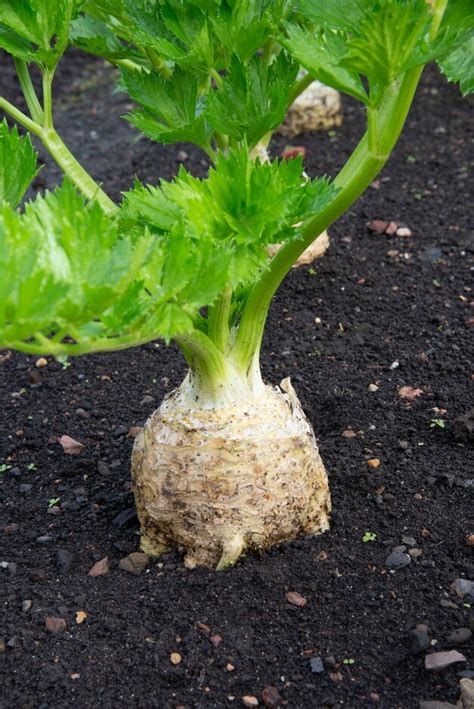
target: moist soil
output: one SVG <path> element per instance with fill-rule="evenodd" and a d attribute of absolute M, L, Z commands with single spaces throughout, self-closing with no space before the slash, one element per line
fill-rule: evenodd
<path fill-rule="evenodd" d="M 36 357 L 1 352 L 0 462 L 10 467 L 0 475 L 1 590 L 3 611 L 0 651 L 3 670 L 1 707 L 114 707 L 201 708 L 243 706 L 243 696 L 262 698 L 264 688 L 275 687 L 287 708 L 349 707 L 418 708 L 420 699 L 457 700 L 459 676 L 473 661 L 472 644 L 456 647 L 468 660 L 436 673 L 424 668 L 425 653 L 454 648 L 449 632 L 474 625 L 472 598 L 457 596 L 450 587 L 457 578 L 474 579 L 473 557 L 465 536 L 474 531 L 472 492 L 473 455 L 467 425 L 455 421 L 470 410 L 469 389 L 472 385 L 472 245 L 469 241 L 469 168 L 472 164 L 472 107 L 432 69 L 427 70 L 400 143 L 388 167 L 351 211 L 331 229 L 331 248 L 320 261 L 289 274 L 272 307 L 261 360 L 265 379 L 276 384 L 289 374 L 315 430 L 330 479 L 334 509 L 330 532 L 287 544 L 259 556 L 250 554 L 229 571 L 185 570 L 177 553 L 166 554 L 137 576 L 119 568 L 119 560 L 138 548 L 138 527 L 130 485 L 131 427 L 141 426 L 163 398 L 183 377 L 186 368 L 176 349 L 157 342 L 122 353 L 82 357 L 62 364 L 50 358 L 45 369 L 35 367 Z M 74 52 L 63 62 L 57 82 L 57 125 L 67 142 L 114 198 L 129 187 L 135 175 L 146 182 L 174 176 L 181 162 L 196 175 L 206 174 L 207 159 L 191 146 L 160 146 L 141 138 L 121 117 L 128 108 L 127 97 L 113 92 L 113 73 L 101 63 Z M 336 172 L 364 129 L 364 110 L 346 99 L 343 127 L 329 133 L 307 134 L 291 142 L 307 147 L 306 170 L 312 175 Z M 371 233 L 367 225 L 372 219 L 392 220 L 411 229 L 412 237 Z M 12 99 L 19 94 L 9 62 L 2 56 L 0 90 Z M 396 570 L 385 565 L 388 555 L 401 544 L 413 551 L 411 563 Z M 429 626 L 429 650 L 414 647 L 409 633 L 418 623 Z M 59 171 L 49 160 L 34 184 L 40 190 L 57 182 Z M 57 439 L 66 433 L 86 446 L 80 456 L 65 455 Z M 94 563 L 108 556 L 110 572 L 97 578 L 87 575 Z M 62 632 L 51 633 L 44 624 L 47 615 L 63 619 Z M 289 603 L 285 595 L 293 590 L 308 600 L 302 608 Z M 401 386 L 421 390 L 411 399 L 399 395 Z M 278 137 L 271 146 L 277 156 L 288 141 Z M 366 531 L 377 535 L 374 541 L 362 541 Z M 171 652 L 181 656 L 178 664 L 171 663 Z"/>

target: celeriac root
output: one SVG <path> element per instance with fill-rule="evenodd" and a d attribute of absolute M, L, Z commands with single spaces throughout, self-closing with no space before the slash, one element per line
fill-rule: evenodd
<path fill-rule="evenodd" d="M 310 84 L 298 97 L 289 109 L 284 122 L 278 129 L 279 133 L 292 138 L 306 131 L 315 130 L 327 130 L 334 127 L 340 126 L 342 122 L 341 103 L 339 92 L 316 81 Z"/>
<path fill-rule="evenodd" d="M 190 408 L 186 382 L 165 399 L 161 407 L 152 415 L 135 441 L 132 462 L 133 486 L 138 514 L 141 524 L 141 548 L 150 555 L 158 555 L 168 548 L 176 548 L 185 555 L 185 565 L 191 568 L 200 565 L 222 569 L 234 564 L 246 549 L 266 549 L 285 540 L 293 539 L 303 534 L 318 534 L 329 528 L 330 498 L 326 473 L 320 457 L 313 432 L 288 378 L 277 389 L 265 385 L 259 394 L 244 403 L 216 408 Z"/>
<path fill-rule="evenodd" d="M 327 231 L 325 231 L 319 235 L 301 255 L 293 265 L 293 268 L 297 268 L 302 266 L 311 264 L 315 260 L 323 256 L 329 247 L 330 245 L 330 240 Z M 274 255 L 281 249 L 281 244 L 268 246 L 267 250 L 270 256 Z"/>

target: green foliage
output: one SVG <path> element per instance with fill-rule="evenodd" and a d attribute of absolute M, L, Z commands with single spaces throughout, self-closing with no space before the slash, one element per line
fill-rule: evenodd
<path fill-rule="evenodd" d="M 450 81 L 458 81 L 464 94 L 473 91 L 474 9 L 471 0 L 450 0 L 441 19 L 441 3 L 422 0 L 141 0 L 0 0 L 0 47 L 21 61 L 17 66 L 28 106 L 36 124 L 44 118 L 44 132 L 3 98 L 1 107 L 36 132 L 88 196 L 100 194 L 108 216 L 97 203 L 87 203 L 68 182 L 15 212 L 36 173 L 36 156 L 29 140 L 0 124 L 0 346 L 64 355 L 126 347 L 160 337 L 166 340 L 197 329 L 209 333 L 217 347 L 224 347 L 216 330 L 239 324 L 235 347 L 241 360 L 255 356 L 269 300 L 298 250 L 298 239 L 305 245 L 345 210 L 373 178 L 396 142 L 415 89 L 419 73 L 410 71 L 436 59 Z M 59 140 L 46 140 L 53 131 L 49 90 L 56 65 L 68 42 L 121 66 L 123 86 L 137 106 L 126 118 L 147 136 L 162 143 L 191 142 L 205 150 L 214 163 L 206 179 L 196 179 L 182 168 L 175 180 L 155 187 L 135 184 L 118 209 L 76 162 Z M 303 176 L 301 159 L 269 163 L 251 160 L 251 150 L 282 122 L 289 102 L 302 86 L 296 77 L 301 66 L 322 81 L 370 106 L 368 135 L 338 180 L 342 195 L 326 178 L 310 181 Z M 44 110 L 39 106 L 25 64 L 36 63 L 44 74 Z M 269 266 L 268 245 L 283 242 L 287 247 Z M 212 305 L 209 330 L 201 309 Z M 445 427 L 444 419 L 432 419 L 431 427 Z M 375 534 L 367 531 L 362 541 L 374 541 Z M 219 324 L 219 312 L 228 321 Z"/>
<path fill-rule="evenodd" d="M 129 114 L 127 119 L 149 137 L 163 143 L 171 143 L 179 141 L 189 141 L 205 149 L 209 147 L 210 139 L 209 131 L 204 118 L 200 113 L 197 79 L 187 74 L 184 70 L 177 68 L 170 79 L 166 79 L 157 71 L 144 72 L 122 69 L 122 80 L 130 95 L 141 107 Z"/>
<path fill-rule="evenodd" d="M 150 138 L 163 142 L 190 141 L 209 152 L 213 130 L 237 140 L 247 139 L 250 146 L 282 121 L 287 107 L 289 90 L 294 83 L 298 66 L 284 52 L 273 62 L 271 53 L 267 58 L 260 56 L 259 51 L 275 34 L 291 4 L 286 0 L 205 0 L 184 3 L 180 0 L 164 0 L 160 3 L 149 0 L 93 0 L 86 5 L 90 15 L 77 21 L 73 25 L 72 42 L 92 53 L 114 60 L 127 58 L 146 67 L 146 71 L 135 71 L 129 65 L 123 71 L 123 85 L 140 107 L 126 118 Z"/>
<path fill-rule="evenodd" d="M 466 45 L 473 32 L 473 10 L 469 0 L 449 0 L 447 10 L 437 37 L 429 37 L 434 14 L 430 4 L 423 0 L 336 0 L 299 0 L 299 20 L 289 24 L 282 42 L 301 64 L 316 77 L 335 88 L 351 95 L 374 107 L 380 103 L 384 90 L 407 71 L 435 59 L 446 60 L 446 73 L 455 80 L 462 81 L 465 88 L 469 86 L 469 76 L 473 69 L 469 67 Z M 370 87 L 367 95 L 363 89 L 361 77 L 365 77 Z"/>
<path fill-rule="evenodd" d="M 347 43 L 346 38 L 341 32 L 320 30 L 316 33 L 311 29 L 294 24 L 288 27 L 287 36 L 282 38 L 283 44 L 309 73 L 325 84 L 365 102 L 367 98 L 361 78 L 356 70 L 341 65 L 341 61 L 347 55 Z"/>
<path fill-rule="evenodd" d="M 255 54 L 277 31 L 283 19 L 288 15 L 291 3 L 284 0 L 228 0 L 227 2 L 217 3 L 218 9 L 211 13 L 210 19 L 215 35 L 222 44 L 228 58 L 235 56 L 244 63 L 250 60 Z"/>
<path fill-rule="evenodd" d="M 209 93 L 206 101 L 205 116 L 214 129 L 239 141 L 246 139 L 251 147 L 267 132 L 276 128 L 283 120 L 287 109 L 289 91 L 297 75 L 298 67 L 285 53 L 281 53 L 276 60 L 267 65 L 256 57 L 246 64 L 235 58 L 228 73 L 216 91 Z"/>
<path fill-rule="evenodd" d="M 191 328 L 191 320 L 179 303 L 187 304 L 188 286 L 200 287 L 195 279 L 199 266 L 188 262 L 191 271 L 180 278 L 183 265 L 176 257 L 177 245 L 181 243 L 180 234 L 171 233 L 166 255 L 162 244 L 145 230 L 140 233 L 121 234 L 118 221 L 106 217 L 97 204 L 88 205 L 66 181 L 62 187 L 28 204 L 23 214 L 16 212 L 8 205 L 4 205 L 0 213 L 0 271 L 3 277 L 0 283 L 0 345 L 35 351 L 65 352 L 71 354 L 130 345 L 160 336 L 166 338 Z M 73 338 L 78 345 L 64 343 L 64 337 Z M 53 336 L 53 344 L 46 343 L 44 337 Z M 152 292 L 145 287 L 145 283 L 153 284 Z M 25 346 L 25 340 L 35 339 Z"/>
<path fill-rule="evenodd" d="M 269 163 L 252 162 L 245 147 L 226 156 L 221 154 L 206 180 L 196 179 L 182 168 L 173 183 L 162 182 L 159 188 L 136 185 L 134 190 L 125 195 L 124 213 L 129 220 L 148 225 L 159 234 L 171 233 L 178 219 L 192 242 L 199 244 L 199 253 L 203 247 L 220 252 L 218 262 L 225 261 L 228 266 L 223 282 L 229 282 L 234 288 L 249 282 L 266 264 L 268 259 L 266 247 L 272 243 L 289 241 L 300 238 L 306 220 L 325 207 L 334 195 L 335 189 L 325 178 L 306 182 L 302 176 L 301 159 Z"/>
<path fill-rule="evenodd" d="M 87 204 L 70 183 L 27 204 L 23 213 L 16 212 L 5 202 L 0 212 L 0 272 L 4 274 L 0 283 L 0 346 L 70 354 L 120 347 L 162 337 L 166 340 L 191 330 L 201 308 L 212 304 L 228 283 L 237 286 L 249 282 L 267 263 L 266 246 L 276 240 L 291 240 L 299 237 L 301 226 L 293 226 L 297 222 L 304 222 L 327 203 L 335 191 L 326 180 L 303 182 L 301 161 L 276 162 L 271 165 L 251 162 L 246 147 L 226 158 L 222 154 L 206 180 L 198 180 L 182 170 L 174 183 L 162 182 L 159 188 L 137 186 L 125 196 L 123 208 L 114 219 L 105 215 L 97 203 Z"/>
<path fill-rule="evenodd" d="M 425 0 L 386 0 L 378 7 L 374 7 L 355 28 L 347 43 L 348 53 L 341 63 L 367 77 L 369 82 L 371 95 L 370 102 L 377 104 L 384 88 L 394 81 L 402 72 L 403 65 L 410 56 L 416 46 L 428 31 L 431 19 L 429 6 Z"/>
<path fill-rule="evenodd" d="M 133 54 L 129 46 L 123 44 L 116 35 L 109 29 L 105 23 L 90 16 L 81 15 L 72 22 L 69 40 L 77 47 L 91 54 L 102 57 L 111 61 L 133 57 Z"/>
<path fill-rule="evenodd" d="M 5 202 L 15 207 L 19 204 L 37 173 L 37 155 L 31 143 L 29 136 L 20 137 L 16 126 L 10 131 L 5 120 L 0 125 L 0 205 Z"/>
<path fill-rule="evenodd" d="M 456 49 L 443 57 L 438 62 L 441 69 L 449 81 L 459 83 L 461 91 L 465 96 L 474 92 L 474 34 L 464 43 Z"/>
<path fill-rule="evenodd" d="M 67 46 L 71 19 L 78 11 L 82 4 L 82 0 L 0 0 L 0 47 L 20 59 L 30 62 L 34 62 L 45 68 L 54 67 Z"/>

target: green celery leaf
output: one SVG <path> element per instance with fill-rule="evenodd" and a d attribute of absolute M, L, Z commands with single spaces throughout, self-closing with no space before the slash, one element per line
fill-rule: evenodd
<path fill-rule="evenodd" d="M 10 131 L 5 119 L 0 125 L 0 204 L 5 202 L 15 207 L 19 204 L 38 171 L 37 166 L 37 154 L 32 145 L 29 135 L 20 137 L 16 126 Z"/>
<path fill-rule="evenodd" d="M 111 218 L 104 214 L 97 203 L 87 204 L 67 180 L 62 187 L 27 204 L 24 213 L 15 212 L 6 202 L 0 209 L 0 346 L 31 351 L 75 354 L 132 346 L 161 336 L 166 340 L 191 330 L 201 307 L 212 304 L 226 285 L 232 253 L 225 243 L 214 243 L 207 235 L 198 240 L 179 217 L 166 231 L 153 233 L 139 225 L 140 214 L 133 220 L 130 214 Z M 123 209 L 124 213 L 134 196 L 132 192 Z M 49 344 L 47 339 L 56 336 L 56 340 Z M 134 228 L 123 228 L 133 222 Z"/>
<path fill-rule="evenodd" d="M 17 57 L 29 61 L 33 61 L 45 67 L 51 67 L 55 65 L 63 53 L 67 45 L 71 20 L 81 7 L 83 0 L 0 0 L 0 24 L 2 31 L 9 30 L 14 35 L 6 35 L 0 42 L 0 46 Z M 25 48 L 20 41 L 20 37 L 27 45 L 34 44 L 37 48 L 32 56 L 29 46 L 25 55 Z"/>
<path fill-rule="evenodd" d="M 123 0 L 123 12 L 127 19 L 127 30 L 133 42 L 138 46 L 155 52 L 161 60 L 168 60 L 175 63 L 180 67 L 205 75 L 215 65 L 214 45 L 206 15 L 196 4 L 184 3 L 179 0 L 163 0 L 159 3 L 146 0 Z"/>
<path fill-rule="evenodd" d="M 130 47 L 122 43 L 114 33 L 105 23 L 90 16 L 81 15 L 73 21 L 71 26 L 70 41 L 77 47 L 91 54 L 102 57 L 111 61 L 126 58 L 131 58 L 136 59 L 136 52 Z"/>
<path fill-rule="evenodd" d="M 2 49 L 16 58 L 29 62 L 35 61 L 35 52 L 30 42 L 26 40 L 11 30 L 0 25 L 0 49 Z"/>
<path fill-rule="evenodd" d="M 255 53 L 276 31 L 288 13 L 289 5 L 286 0 L 240 0 L 236 2 L 222 2 L 214 13 L 210 13 L 210 19 L 215 33 L 229 54 L 237 56 L 242 62 L 247 62 Z"/>
<path fill-rule="evenodd" d="M 374 6 L 366 15 L 363 21 L 355 28 L 348 42 L 348 54 L 340 64 L 350 70 L 355 70 L 368 77 L 370 85 L 371 102 L 374 106 L 380 100 L 381 91 L 403 72 L 404 64 L 410 57 L 417 45 L 425 37 L 431 22 L 431 14 L 430 7 L 425 0 L 385 0 L 379 5 Z"/>
<path fill-rule="evenodd" d="M 364 19 L 368 10 L 372 9 L 375 4 L 373 0 L 298 0 L 298 8 L 304 16 L 317 26 L 339 31 L 345 31 L 350 32 L 359 27 L 361 23 Z"/>
<path fill-rule="evenodd" d="M 189 141 L 205 149 L 209 147 L 210 135 L 203 116 L 199 114 L 198 90 L 197 79 L 178 67 L 170 79 L 166 79 L 158 72 L 153 69 L 150 73 L 130 71 L 122 69 L 122 81 L 130 95 L 141 107 L 125 116 L 130 122 L 152 139 L 165 143 L 171 143 L 179 141 Z"/>
<path fill-rule="evenodd" d="M 466 43 L 459 47 L 453 52 L 448 54 L 438 61 L 439 66 L 449 81 L 459 83 L 461 91 L 465 96 L 474 92 L 474 36 L 471 36 Z"/>
<path fill-rule="evenodd" d="M 41 26 L 37 21 L 35 10 L 32 3 L 28 0 L 0 0 L 0 24 L 7 28 L 27 41 L 43 47 L 45 49 L 49 49 L 49 44 L 50 36 L 44 37 Z"/>
<path fill-rule="evenodd" d="M 182 168 L 174 182 L 162 181 L 159 188 L 145 188 L 138 185 L 124 197 L 124 213 L 127 220 L 134 219 L 139 223 L 148 223 L 151 229 L 164 236 L 166 243 L 176 241 L 172 249 L 178 249 L 172 263 L 175 270 L 175 262 L 182 263 L 188 272 L 187 259 L 200 259 L 200 268 L 222 276 L 222 283 L 231 282 L 234 287 L 247 283 L 266 265 L 268 259 L 266 248 L 270 244 L 299 238 L 307 220 L 323 209 L 336 192 L 326 179 L 307 181 L 303 178 L 301 160 L 266 163 L 254 162 L 249 158 L 247 148 L 230 152 L 228 158 L 221 154 L 205 180 L 193 177 Z M 208 281 L 210 286 L 214 281 L 199 275 L 197 283 Z M 173 275 L 169 282 L 181 282 L 179 275 Z M 189 242 L 197 244 L 195 250 L 190 249 Z M 209 267 L 212 257 L 216 263 Z M 186 237 L 189 251 L 186 253 Z"/>
<path fill-rule="evenodd" d="M 287 108 L 289 90 L 296 77 L 298 66 L 285 52 L 281 52 L 277 58 L 268 66 L 256 57 L 246 64 L 234 57 L 230 70 L 218 88 L 207 96 L 204 114 L 211 126 L 216 130 L 240 141 L 246 139 L 251 147 L 255 145 L 267 132 L 276 128 L 283 121 Z"/>
<path fill-rule="evenodd" d="M 347 39 L 343 34 L 334 30 L 316 32 L 294 24 L 287 27 L 287 35 L 281 39 L 282 43 L 294 58 L 316 79 L 342 92 L 350 95 L 366 103 L 368 99 L 363 84 L 357 71 L 348 67 L 339 66 L 341 61 L 347 53 Z"/>

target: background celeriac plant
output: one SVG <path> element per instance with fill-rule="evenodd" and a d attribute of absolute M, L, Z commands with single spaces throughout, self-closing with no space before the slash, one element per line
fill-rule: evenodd
<path fill-rule="evenodd" d="M 41 141 L 66 174 L 62 186 L 19 206 L 38 170 L 31 141 L 3 123 L 0 128 L 0 346 L 35 354 L 71 355 L 126 348 L 160 338 L 178 343 L 190 368 L 185 381 L 151 418 L 136 442 L 132 470 L 144 550 L 155 555 L 172 544 L 186 552 L 186 563 L 228 566 L 248 547 L 265 547 L 304 532 L 314 534 L 327 528 L 330 503 L 326 477 L 310 427 L 288 380 L 278 390 L 262 384 L 258 357 L 268 309 L 277 288 L 301 253 L 361 195 L 385 164 L 401 132 L 425 64 L 435 59 L 450 81 L 458 81 L 464 94 L 474 90 L 474 68 L 469 54 L 473 44 L 474 8 L 469 0 L 171 0 L 0 0 L 0 47 L 13 57 L 28 112 L 0 97 L 0 110 Z M 161 143 L 192 142 L 206 153 L 212 163 L 207 178 L 198 180 L 182 168 L 174 180 L 153 186 L 136 183 L 116 205 L 74 157 L 54 127 L 52 88 L 57 65 L 69 44 L 110 61 L 121 70 L 120 84 L 137 106 L 126 118 L 148 137 Z M 304 179 L 301 160 L 262 162 L 255 156 L 284 118 L 287 108 L 314 78 L 354 98 L 366 106 L 367 131 L 341 171 L 333 178 Z M 34 65 L 42 77 L 41 92 L 36 92 L 29 72 Z M 270 259 L 267 248 L 279 242 L 284 247 Z M 301 67 L 309 73 L 298 79 Z"/>

